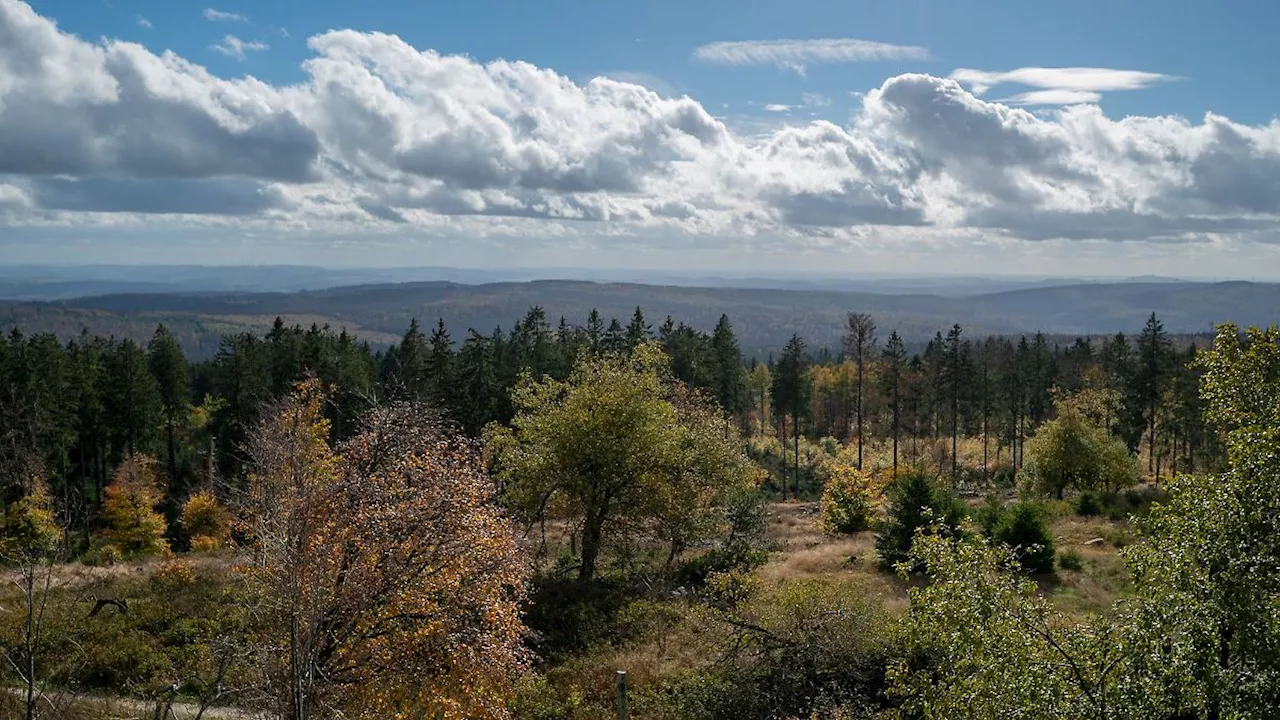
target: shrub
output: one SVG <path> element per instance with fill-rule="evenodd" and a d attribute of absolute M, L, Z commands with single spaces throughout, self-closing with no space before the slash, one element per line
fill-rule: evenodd
<path fill-rule="evenodd" d="M 10 504 L 3 514 L 3 524 L 0 528 L 0 559 L 10 562 L 21 562 L 49 555 L 57 547 L 61 534 L 54 516 L 52 502 L 43 482 L 37 480 L 22 498 Z"/>
<path fill-rule="evenodd" d="M 1058 566 L 1065 570 L 1080 571 L 1083 567 L 1083 562 L 1081 556 L 1076 550 L 1072 549 L 1060 553 L 1058 557 Z"/>
<path fill-rule="evenodd" d="M 230 533 L 230 515 L 211 492 L 204 491 L 191 495 L 184 505 L 181 514 L 181 526 L 190 539 L 192 551 L 205 552 L 215 550 L 224 544 Z"/>
<path fill-rule="evenodd" d="M 989 538 L 994 536 L 996 530 L 1004 518 L 1005 514 L 1005 505 L 997 495 L 989 494 L 982 505 L 973 512 L 973 519 L 984 535 Z"/>
<path fill-rule="evenodd" d="M 103 503 L 103 515 L 108 527 L 102 537 L 107 543 L 116 545 L 124 556 L 166 555 L 170 549 L 163 537 L 166 527 L 164 517 L 155 510 L 163 499 L 155 472 L 155 459 L 144 455 L 130 455 L 124 459 L 114 473 L 113 480 L 106 490 L 106 497 Z"/>
<path fill-rule="evenodd" d="M 196 581 L 194 566 L 190 561 L 181 559 L 173 559 L 164 562 L 157 566 L 151 580 L 162 593 L 168 593 L 194 585 Z"/>
<path fill-rule="evenodd" d="M 1076 499 L 1074 509 L 1077 515 L 1088 517 L 1094 517 L 1102 514 L 1103 510 L 1102 504 L 1097 494 L 1091 491 L 1083 491 Z"/>
<path fill-rule="evenodd" d="M 821 518 L 824 529 L 830 534 L 852 534 L 868 529 L 874 513 L 881 500 L 880 494 L 872 475 L 847 466 L 838 466 L 833 471 L 822 494 L 821 505 Z"/>
<path fill-rule="evenodd" d="M 956 529 L 964 515 L 964 507 L 950 490 L 922 473 L 913 473 L 898 478 L 889 488 L 887 494 L 887 517 L 876 538 L 876 550 L 882 567 L 891 568 L 902 562 L 906 561 L 917 530 L 938 523 L 947 528 Z"/>
<path fill-rule="evenodd" d="M 1013 506 L 1004 515 L 993 535 L 994 539 L 1012 548 L 1022 567 L 1033 572 L 1045 573 L 1052 572 L 1054 565 L 1054 548 L 1052 535 L 1042 507 L 1036 504 L 1024 501 Z"/>

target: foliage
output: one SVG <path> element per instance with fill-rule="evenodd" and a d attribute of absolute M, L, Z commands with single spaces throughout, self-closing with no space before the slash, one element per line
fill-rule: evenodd
<path fill-rule="evenodd" d="M 886 519 L 876 536 L 876 549 L 880 564 L 885 568 L 892 568 L 909 559 L 911 546 L 919 529 L 938 523 L 953 529 L 958 527 L 964 516 L 963 506 L 950 490 L 923 473 L 913 472 L 901 476 L 889 485 L 887 493 Z"/>
<path fill-rule="evenodd" d="M 567 381 L 525 379 L 512 396 L 518 412 L 510 428 L 491 426 L 486 433 L 491 457 L 508 506 L 530 525 L 546 517 L 562 517 L 581 530 L 580 578 L 585 581 L 595 577 L 600 550 L 636 538 L 661 542 L 666 546 L 666 567 L 685 549 L 720 535 L 724 529 L 721 508 L 728 493 L 758 484 L 758 471 L 742 454 L 734 431 L 712 404 L 669 377 L 666 357 L 654 344 L 644 344 L 628 356 L 583 357 Z"/>
<path fill-rule="evenodd" d="M 115 471 L 112 482 L 107 488 L 102 510 L 108 528 L 101 534 L 104 544 L 116 547 L 125 557 L 132 557 L 168 554 L 169 548 L 164 536 L 166 528 L 164 517 L 156 510 L 164 498 L 155 471 L 156 460 L 150 456 L 133 454 L 126 457 Z"/>
<path fill-rule="evenodd" d="M 1043 507 L 1033 502 L 1022 501 L 1006 509 L 993 529 L 992 539 L 1012 549 L 1021 568 L 1040 573 L 1048 573 L 1053 571 L 1055 553 L 1052 532 L 1047 521 Z"/>
<path fill-rule="evenodd" d="M 181 525 L 190 541 L 192 549 L 207 552 L 221 547 L 229 538 L 231 527 L 231 515 L 210 491 L 202 491 L 191 495 L 183 506 L 181 516 Z"/>
<path fill-rule="evenodd" d="M 364 419 L 364 430 L 335 450 L 328 447 L 329 424 L 322 415 L 326 397 L 318 382 L 310 380 L 270 411 L 253 438 L 254 471 L 244 512 L 257 554 L 249 578 L 267 616 L 257 647 L 279 710 L 294 718 L 314 716 L 383 717 L 401 712 L 451 718 L 505 717 L 502 696 L 524 663 L 519 605 L 524 593 L 525 571 L 510 524 L 493 502 L 491 485 L 475 447 L 441 428 L 432 416 L 411 403 L 372 409 Z"/>
<path fill-rule="evenodd" d="M 1208 717 L 1263 717 L 1280 705 L 1280 572 L 1280 484 L 1280 382 L 1280 331 L 1251 329 L 1243 340 L 1234 325 L 1221 326 L 1213 349 L 1200 357 L 1205 374 L 1202 390 L 1208 420 L 1225 436 L 1230 468 L 1220 476 L 1182 476 L 1171 483 L 1169 501 L 1156 504 L 1140 526 L 1144 541 L 1126 551 L 1140 596 L 1136 618 L 1145 632 L 1169 640 L 1154 647 L 1147 667 L 1163 681 L 1181 689 L 1187 706 Z"/>
<path fill-rule="evenodd" d="M 1079 515 L 1083 517 L 1093 517 L 1102 514 L 1103 509 L 1102 504 L 1097 493 L 1091 490 L 1087 490 L 1080 493 L 1077 497 L 1074 504 L 1074 511 Z"/>
<path fill-rule="evenodd" d="M 869 528 L 883 501 L 883 488 L 870 472 L 864 472 L 848 466 L 835 465 L 824 489 L 821 502 L 821 514 L 823 529 L 832 534 L 850 534 L 860 532 Z"/>
<path fill-rule="evenodd" d="M 38 479 L 30 484 L 30 488 L 25 495 L 5 508 L 3 516 L 3 526 L 0 530 L 0 559 L 7 563 L 22 563 L 49 556 L 62 540 L 62 533 L 55 516 L 52 501 L 43 482 Z"/>
<path fill-rule="evenodd" d="M 1160 717 L 1159 695 L 1133 672 L 1131 649 L 1145 639 L 1131 625 L 1102 618 L 1074 624 L 1053 610 L 1048 600 L 1037 593 L 1036 585 L 1016 574 L 1017 561 L 1011 550 L 990 544 L 982 535 L 952 535 L 937 527 L 923 533 L 912 549 L 913 560 L 925 569 L 927 584 L 911 590 L 911 605 L 903 626 L 908 655 L 891 670 L 893 694 L 903 703 L 901 717 L 931 717 L 957 720 L 1014 717 L 1030 719 Z"/>
<path fill-rule="evenodd" d="M 834 580 L 808 579 L 789 581 L 777 587 L 759 591 L 738 602 L 708 610 L 716 646 L 713 656 L 725 659 L 706 676 L 670 688 L 666 716 L 704 718 L 711 720 L 738 718 L 807 717 L 818 712 L 824 717 L 840 708 L 858 717 L 881 704 L 886 660 L 895 653 L 888 620 L 881 607 Z"/>
<path fill-rule="evenodd" d="M 1060 552 L 1058 556 L 1058 564 L 1063 570 L 1078 571 L 1083 570 L 1083 559 L 1078 551 L 1072 549 L 1066 551 Z"/>
<path fill-rule="evenodd" d="M 1055 496 L 1060 499 L 1067 488 L 1079 490 L 1111 491 L 1133 484 L 1138 476 L 1136 462 L 1121 441 L 1113 437 L 1102 427 L 1091 423 L 1072 399 L 1066 398 L 1057 403 L 1057 417 L 1041 426 L 1029 441 L 1027 447 L 1028 460 L 1022 471 L 1021 484 L 1027 492 L 1041 496 Z"/>

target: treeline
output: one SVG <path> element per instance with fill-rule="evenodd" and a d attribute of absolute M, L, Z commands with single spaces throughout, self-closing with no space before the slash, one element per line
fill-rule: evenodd
<path fill-rule="evenodd" d="M 780 437 L 799 420 L 800 436 L 814 440 L 827 436 L 859 445 L 878 439 L 892 439 L 894 465 L 901 455 L 918 455 L 917 443 L 950 442 L 950 473 L 981 472 L 1003 466 L 1016 473 L 1024 461 L 1026 440 L 1055 413 L 1055 396 L 1080 395 L 1097 408 L 1105 428 L 1124 441 L 1131 452 L 1143 454 L 1144 468 L 1152 476 L 1219 467 L 1224 457 L 1217 437 L 1204 422 L 1198 388 L 1201 371 L 1195 368 L 1196 343 L 1177 348 L 1154 313 L 1137 336 L 1118 334 L 1101 342 L 1082 337 L 1069 344 L 1051 343 L 1043 336 L 968 338 L 959 324 L 944 335 L 940 332 L 917 354 L 908 356 L 896 331 L 881 343 L 869 315 L 851 313 L 841 354 L 810 359 L 802 338 L 794 336 L 777 359 L 751 369 L 748 379 L 748 403 L 760 431 L 770 419 Z M 964 437 L 981 439 L 983 456 L 979 468 L 958 467 L 956 445 Z"/>
<path fill-rule="evenodd" d="M 1145 451 L 1148 472 L 1214 467 L 1222 455 L 1201 417 L 1194 346 L 1176 351 L 1155 315 L 1133 340 L 1120 334 L 1098 345 L 1083 337 L 1070 345 L 1051 344 L 1043 337 L 969 339 L 958 324 L 911 357 L 895 331 L 882 344 L 869 315 L 851 313 L 842 353 L 811 358 L 802 339 L 794 336 L 778 357 L 746 365 L 727 315 L 708 334 L 668 318 L 655 329 L 638 307 L 627 323 L 591 312 L 582 325 L 561 318 L 553 327 L 542 308 L 534 307 L 508 331 L 471 332 L 459 343 L 440 322 L 427 333 L 414 320 L 400 342 L 381 352 L 342 329 L 288 326 L 279 320 L 265 336 L 247 332 L 225 336 L 214 358 L 190 363 L 168 329 L 159 325 L 148 345 L 84 334 L 65 345 L 51 335 L 25 336 L 16 329 L 0 343 L 0 460 L 6 470 L 6 502 L 21 493 L 28 476 L 43 475 L 71 524 L 87 540 L 113 469 L 130 453 L 155 454 L 168 481 L 164 510 L 173 521 L 181 501 L 195 488 L 243 478 L 245 438 L 265 404 L 288 393 L 296 382 L 311 375 L 334 389 L 325 411 L 337 440 L 357 432 L 357 418 L 380 399 L 418 399 L 437 407 L 468 435 L 477 436 L 489 422 L 509 423 L 514 414 L 510 391 L 522 374 L 565 380 L 580 354 L 622 354 L 653 338 L 670 358 L 672 376 L 708 395 L 747 431 L 790 439 L 798 458 L 799 439 L 829 436 L 859 445 L 878 439 L 892 440 L 894 465 L 920 443 L 951 439 L 951 476 L 1022 463 L 1025 440 L 1053 414 L 1055 392 L 1084 393 L 1102 407 L 1106 427 L 1135 451 Z M 960 437 L 982 438 L 983 458 L 980 469 L 958 467 L 955 446 Z"/>
<path fill-rule="evenodd" d="M 145 347 L 131 340 L 83 335 L 65 344 L 52 335 L 24 335 L 16 329 L 0 341 L 0 464 L 5 503 L 20 497 L 37 474 L 45 479 L 70 525 L 86 540 L 100 513 L 104 493 L 115 468 L 130 454 L 155 455 L 168 482 L 164 509 L 172 522 L 183 499 L 195 489 L 242 481 L 245 464 L 245 439 L 266 404 L 288 394 L 297 382 L 311 375 L 333 389 L 325 409 L 336 441 L 358 432 L 358 417 L 380 400 L 413 399 L 428 401 L 465 432 L 476 437 L 488 422 L 509 422 L 513 414 L 510 391 L 522 373 L 565 379 L 580 353 L 621 354 L 656 336 L 672 359 L 672 374 L 716 398 L 730 413 L 740 410 L 743 370 L 741 355 L 727 316 L 710 335 L 668 320 L 655 330 L 638 307 L 627 325 L 613 318 L 607 325 L 594 310 L 581 326 L 562 318 L 554 329 L 537 306 L 508 331 L 472 332 L 459 344 L 440 323 L 427 335 L 414 320 L 400 343 L 378 352 L 346 331 L 323 327 L 287 326 L 279 319 L 265 336 L 247 332 L 225 336 L 212 360 L 189 362 L 171 332 L 161 324 Z"/>

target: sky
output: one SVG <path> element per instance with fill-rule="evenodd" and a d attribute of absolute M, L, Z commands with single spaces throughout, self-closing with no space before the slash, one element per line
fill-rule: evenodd
<path fill-rule="evenodd" d="M 585 267 L 841 273 L 1159 275 L 1280 279 L 1280 57 L 1272 49 L 1280 4 L 1263 1 L 774 0 L 648 0 L 642 3 L 568 1 L 282 0 L 209 4 L 174 0 L 0 0 L 0 263 L 291 263 L 334 266 Z"/>

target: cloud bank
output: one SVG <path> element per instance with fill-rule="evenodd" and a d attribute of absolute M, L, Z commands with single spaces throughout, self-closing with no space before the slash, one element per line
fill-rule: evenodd
<path fill-rule="evenodd" d="M 311 37 L 303 82 L 279 87 L 249 77 L 224 79 L 183 58 L 122 41 L 90 42 L 65 33 L 21 2 L 0 1 L 0 227 L 89 227 L 165 217 L 179 224 L 361 237 L 380 232 L 420 232 L 447 236 L 520 235 L 548 242 L 624 234 L 659 244 L 710 246 L 753 238 L 776 247 L 837 247 L 882 238 L 994 237 L 1026 242 L 1083 240 L 1181 242 L 1226 237 L 1269 243 L 1280 231 L 1280 123 L 1249 126 L 1212 113 L 1197 122 L 1173 117 L 1108 118 L 1093 104 L 1072 105 L 1044 116 L 979 96 L 1010 73 L 952 79 L 912 73 L 890 77 L 864 94 L 862 108 L 845 126 L 823 121 L 791 125 L 750 137 L 737 135 L 693 98 L 663 96 L 639 85 L 601 77 L 579 85 L 552 70 L 521 62 L 475 60 L 414 48 L 392 35 L 341 30 Z M 1088 103 L 1098 91 L 1156 81 L 1137 76 L 1015 73 L 1021 82 Z M 776 57 L 814 59 L 788 50 Z"/>

